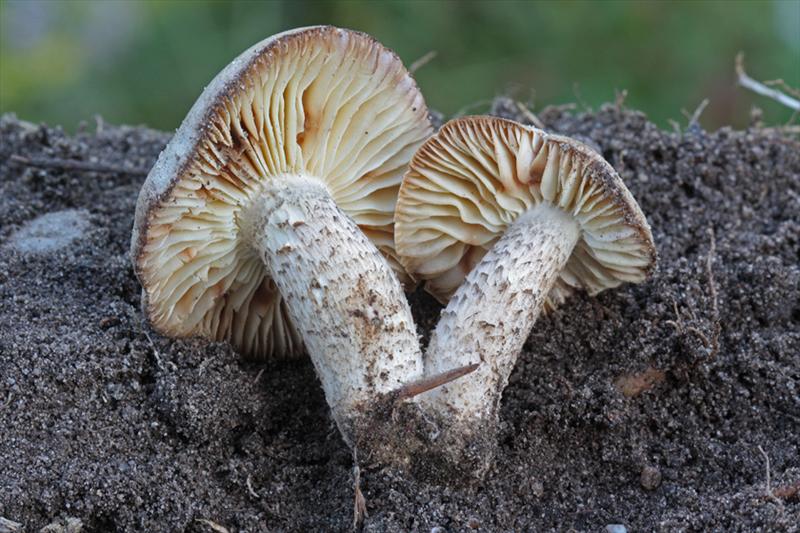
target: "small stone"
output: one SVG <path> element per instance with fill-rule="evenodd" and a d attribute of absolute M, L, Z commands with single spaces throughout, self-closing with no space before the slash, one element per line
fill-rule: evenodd
<path fill-rule="evenodd" d="M 91 224 L 88 219 L 88 213 L 83 210 L 65 210 L 45 214 L 29 221 L 18 230 L 12 234 L 9 240 L 10 244 L 19 251 L 26 254 L 45 254 L 54 252 L 67 246 L 75 240 L 83 237 L 90 228 Z"/>
<path fill-rule="evenodd" d="M 648 465 L 642 469 L 640 477 L 640 483 L 643 488 L 651 491 L 657 489 L 660 485 L 662 478 L 660 470 L 654 466 Z"/>
<path fill-rule="evenodd" d="M 444 527 L 440 526 L 434 526 L 430 531 L 430 533 L 446 533 L 446 531 Z"/>
<path fill-rule="evenodd" d="M 481 524 L 479 520 L 475 517 L 470 517 L 467 522 L 467 526 L 471 529 L 475 529 L 476 530 L 480 528 Z"/>
<path fill-rule="evenodd" d="M 106 329 L 113 326 L 120 324 L 120 319 L 115 316 L 107 316 L 100 320 L 99 325 L 102 329 Z"/>
<path fill-rule="evenodd" d="M 607 533 L 627 533 L 627 530 L 625 526 L 621 524 L 610 524 L 608 525 L 607 525 L 605 529 L 606 529 Z"/>

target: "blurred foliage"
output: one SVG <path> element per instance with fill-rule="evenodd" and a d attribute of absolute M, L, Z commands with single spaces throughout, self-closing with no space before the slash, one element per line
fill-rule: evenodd
<path fill-rule="evenodd" d="M 736 52 L 745 51 L 749 74 L 760 79 L 782 78 L 795 87 L 800 86 L 800 0 L 737 0 L 669 2 L 631 1 L 339 1 L 289 0 L 285 1 L 125 0 L 0 0 L 0 112 L 12 111 L 29 120 L 60 123 L 69 129 L 98 113 L 111 122 L 142 123 L 161 129 L 175 128 L 207 82 L 234 57 L 256 41 L 288 28 L 324 23 L 366 31 L 397 52 L 408 65 L 431 50 L 439 55 L 415 74 L 430 106 L 446 113 L 485 111 L 488 98 L 506 93 L 539 106 L 571 102 L 593 107 L 615 98 L 616 90 L 628 90 L 628 105 L 640 109 L 664 126 L 669 118 L 686 124 L 680 110 L 693 111 L 705 97 L 711 101 L 700 122 L 709 129 L 725 124 L 745 125 L 752 105 L 763 107 L 767 123 L 783 123 L 792 112 L 735 86 L 733 65 Z"/>

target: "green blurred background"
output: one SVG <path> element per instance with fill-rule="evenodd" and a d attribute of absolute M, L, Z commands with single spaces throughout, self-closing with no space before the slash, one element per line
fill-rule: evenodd
<path fill-rule="evenodd" d="M 23 119 L 60 124 L 69 130 L 98 113 L 109 122 L 143 124 L 162 129 L 175 129 L 207 82 L 236 55 L 256 41 L 288 28 L 322 23 L 363 30 L 396 51 L 408 65 L 431 50 L 439 55 L 415 74 L 430 106 L 447 114 L 484 112 L 491 97 L 506 93 L 536 106 L 573 102 L 592 107 L 614 99 L 616 90 L 628 90 L 627 105 L 640 109 L 664 127 L 670 118 L 686 124 L 681 108 L 692 112 L 705 97 L 711 100 L 700 121 L 705 128 L 747 124 L 751 105 L 763 107 L 766 123 L 783 124 L 792 116 L 789 110 L 735 86 L 734 57 L 744 50 L 749 74 L 759 79 L 782 78 L 794 87 L 800 86 L 800 0 L 742 0 L 670 2 L 640 1 L 338 1 L 289 0 L 285 1 L 123 0 L 0 0 L 0 112 L 14 111 Z"/>

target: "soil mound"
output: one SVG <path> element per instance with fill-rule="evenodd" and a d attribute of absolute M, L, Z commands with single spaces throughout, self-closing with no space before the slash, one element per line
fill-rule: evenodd
<path fill-rule="evenodd" d="M 503 399 L 500 457 L 485 483 L 476 487 L 427 485 L 369 465 L 361 465 L 361 487 L 367 503 L 366 531 L 557 530 L 599 531 L 614 523 L 635 530 L 797 530 L 800 511 L 800 143 L 771 129 L 663 132 L 637 112 L 609 105 L 592 114 L 551 108 L 538 115 L 547 128 L 591 143 L 617 168 L 650 221 L 660 257 L 659 269 L 649 283 L 606 292 L 595 299 L 579 294 L 537 324 Z M 127 254 L 135 202 L 143 174 L 31 167 L 10 156 L 69 159 L 132 168 L 149 168 L 170 136 L 143 128 L 112 127 L 73 136 L 5 116 L 0 123 L 0 515 L 33 532 L 53 522 L 88 531 L 211 531 L 212 522 L 233 531 L 349 530 L 353 516 L 353 461 L 331 422 L 321 389 L 308 360 L 261 366 L 242 363 L 225 344 L 163 339 L 148 330 L 139 311 L 139 290 Z M 423 336 L 433 327 L 441 307 L 419 292 L 411 299 Z M 517 108 L 499 100 L 494 112 L 524 120 Z M 766 493 L 766 457 L 770 462 L 770 494 Z"/>

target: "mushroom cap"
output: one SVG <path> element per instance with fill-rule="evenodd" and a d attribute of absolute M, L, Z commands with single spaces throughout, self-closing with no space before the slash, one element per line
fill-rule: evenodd
<path fill-rule="evenodd" d="M 339 207 L 351 217 L 384 254 L 402 278 L 405 274 L 395 255 L 393 241 L 393 214 L 401 178 L 413 153 L 432 132 L 423 96 L 397 56 L 366 34 L 327 26 L 318 26 L 282 32 L 255 45 L 234 59 L 205 89 L 150 172 L 139 194 L 133 231 L 131 253 L 135 271 L 143 287 L 142 306 L 154 329 L 174 337 L 197 336 L 230 341 L 239 352 L 257 358 L 291 357 L 303 353 L 302 341 L 291 323 L 286 308 L 260 257 L 240 236 L 240 213 L 259 195 L 263 182 L 291 175 L 303 175 L 322 180 Z"/>
<path fill-rule="evenodd" d="M 580 237 L 566 265 L 548 295 L 545 307 L 554 308 L 576 289 L 584 289 L 592 295 L 625 282 L 642 282 L 655 267 L 656 253 L 651 232 L 643 213 L 617 173 L 601 156 L 582 143 L 504 119 L 487 117 L 461 117 L 447 123 L 417 151 L 401 186 L 395 217 L 395 243 L 401 261 L 411 275 L 427 280 L 426 289 L 440 301 L 445 303 L 494 243 L 521 214 L 542 203 L 549 203 L 572 215 L 580 226 Z"/>

